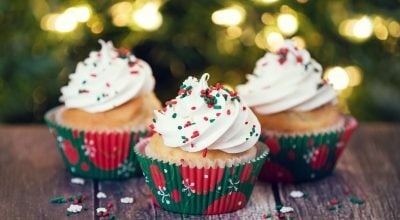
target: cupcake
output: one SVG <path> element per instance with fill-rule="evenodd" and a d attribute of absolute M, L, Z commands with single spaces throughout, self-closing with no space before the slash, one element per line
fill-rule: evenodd
<path fill-rule="evenodd" d="M 154 196 L 155 202 L 165 210 L 180 213 L 205 215 L 225 213 L 234 211 L 244 207 L 249 199 L 260 170 L 268 152 L 266 146 L 258 141 L 260 133 L 260 124 L 250 108 L 244 105 L 235 92 L 229 90 L 218 84 L 214 86 L 207 86 L 208 74 L 204 74 L 199 81 L 196 77 L 190 77 L 184 81 L 176 98 L 167 102 L 163 110 L 155 111 L 155 118 L 150 126 L 154 132 L 153 137 L 142 140 L 135 148 L 142 169 L 147 182 Z"/>
<path fill-rule="evenodd" d="M 92 52 L 83 62 L 78 63 L 75 72 L 71 74 L 69 84 L 61 88 L 62 95 L 59 100 L 65 104 L 46 112 L 45 119 L 50 129 L 55 136 L 58 142 L 59 149 L 67 167 L 73 175 L 97 179 L 119 179 L 131 177 L 140 171 L 134 152 L 133 147 L 140 139 L 148 134 L 149 130 L 146 125 L 151 122 L 154 110 L 160 108 L 160 104 L 153 92 L 155 81 L 152 74 L 152 70 L 146 62 L 137 58 L 127 50 L 114 48 L 113 43 L 100 40 L 101 50 Z"/>
<path fill-rule="evenodd" d="M 262 129 L 260 141 L 266 143 L 270 150 L 270 156 L 267 160 L 260 175 L 261 179 L 277 182 L 297 182 L 318 179 L 330 174 L 334 168 L 335 164 L 351 134 L 357 124 L 354 118 L 339 111 L 337 106 L 336 93 L 330 84 L 321 78 L 322 68 L 320 64 L 314 60 L 306 50 L 297 48 L 292 41 L 288 39 L 276 53 L 268 53 L 257 61 L 253 74 L 247 76 L 248 80 L 245 84 L 237 86 L 237 90 L 242 98 L 254 111 L 261 124 Z"/>

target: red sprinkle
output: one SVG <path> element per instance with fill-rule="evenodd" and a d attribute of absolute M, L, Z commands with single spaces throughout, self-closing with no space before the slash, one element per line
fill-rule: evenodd
<path fill-rule="evenodd" d="M 202 152 L 202 156 L 205 158 L 207 155 L 207 148 L 205 148 Z"/>
<path fill-rule="evenodd" d="M 184 159 L 180 159 L 180 162 L 183 163 L 184 163 L 185 160 Z"/>
<path fill-rule="evenodd" d="M 98 76 L 94 73 L 89 75 L 92 77 L 96 77 Z"/>
<path fill-rule="evenodd" d="M 331 205 L 337 205 L 338 203 L 337 199 L 331 199 L 330 202 Z"/>
<path fill-rule="evenodd" d="M 243 111 L 245 111 L 247 109 L 246 106 L 243 106 Z"/>
<path fill-rule="evenodd" d="M 217 117 L 221 115 L 222 114 L 218 112 L 217 114 L 216 112 L 216 115 Z"/>
<path fill-rule="evenodd" d="M 202 118 L 206 121 L 208 121 L 208 117 L 206 117 Z"/>
<path fill-rule="evenodd" d="M 301 56 L 297 56 L 296 59 L 296 60 L 298 63 L 302 63 L 303 61 L 302 57 Z"/>
<path fill-rule="evenodd" d="M 154 130 L 155 127 L 154 124 L 150 124 L 149 126 L 151 130 Z"/>
<path fill-rule="evenodd" d="M 106 85 L 109 89 L 110 85 L 107 81 Z"/>
<path fill-rule="evenodd" d="M 197 130 L 195 131 L 194 131 L 191 137 L 192 139 L 198 137 L 199 136 L 199 132 Z"/>
<path fill-rule="evenodd" d="M 217 90 L 221 89 L 222 87 L 220 83 L 217 83 L 215 87 L 216 87 Z"/>
<path fill-rule="evenodd" d="M 107 204 L 107 208 L 112 208 L 113 206 L 112 202 L 108 202 Z"/>
<path fill-rule="evenodd" d="M 230 116 L 231 112 L 228 108 L 227 113 L 228 116 L 229 114 Z"/>
<path fill-rule="evenodd" d="M 191 145 L 192 149 L 194 146 L 194 144 L 192 142 Z"/>
<path fill-rule="evenodd" d="M 74 198 L 73 204 L 79 204 L 80 203 L 79 200 L 75 199 Z"/>
<path fill-rule="evenodd" d="M 190 126 L 192 123 L 189 121 L 187 121 L 184 126 L 185 128 Z"/>
<path fill-rule="evenodd" d="M 133 70 L 129 73 L 134 74 L 138 74 L 140 72 L 137 70 Z"/>
<path fill-rule="evenodd" d="M 175 100 L 171 100 L 166 102 L 165 101 L 165 105 L 170 105 L 177 104 L 177 101 Z"/>
<path fill-rule="evenodd" d="M 197 107 L 193 106 L 192 105 L 191 110 L 196 110 L 196 108 Z"/>

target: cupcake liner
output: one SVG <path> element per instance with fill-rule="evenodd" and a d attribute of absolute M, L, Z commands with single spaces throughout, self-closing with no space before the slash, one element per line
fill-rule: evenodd
<path fill-rule="evenodd" d="M 133 148 L 140 139 L 148 136 L 150 132 L 146 130 L 140 131 L 134 131 L 122 130 L 116 131 L 112 130 L 108 131 L 93 131 L 79 130 L 66 127 L 56 122 L 55 118 L 56 114 L 60 107 L 56 107 L 46 113 L 45 120 L 51 132 L 57 140 L 60 153 L 68 170 L 75 176 L 94 179 L 106 179 L 110 180 L 117 179 L 124 179 L 141 174 L 139 165 L 135 154 Z"/>
<path fill-rule="evenodd" d="M 260 141 L 266 144 L 270 151 L 270 155 L 266 161 L 260 173 L 260 179 L 273 182 L 299 182 L 310 181 L 320 179 L 330 174 L 334 169 L 337 161 L 344 149 L 352 133 L 357 126 L 357 122 L 352 116 L 344 116 L 344 124 L 339 128 L 336 126 L 331 129 L 327 129 L 323 131 L 306 134 L 281 134 L 267 131 L 263 131 L 260 137 Z"/>
<path fill-rule="evenodd" d="M 256 158 L 250 161 L 230 166 L 201 167 L 185 165 L 180 165 L 151 158 L 144 154 L 146 145 L 147 146 L 150 139 L 145 139 L 138 143 L 135 149 L 146 182 L 149 186 L 153 194 L 153 199 L 156 204 L 162 208 L 169 211 L 185 214 L 206 215 L 218 214 L 230 212 L 243 208 L 249 199 L 262 166 L 268 154 L 268 150 L 265 145 L 260 142 L 256 144 L 257 150 L 257 154 Z"/>

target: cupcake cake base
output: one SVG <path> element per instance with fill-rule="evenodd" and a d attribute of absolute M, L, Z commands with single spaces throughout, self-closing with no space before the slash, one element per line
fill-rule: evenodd
<path fill-rule="evenodd" d="M 203 167 L 184 165 L 184 160 L 181 164 L 166 162 L 146 156 L 146 147 L 148 147 L 149 139 L 143 139 L 135 148 L 136 153 L 139 160 L 147 183 L 152 191 L 154 202 L 159 206 L 166 210 L 178 213 L 200 215 L 208 215 L 225 213 L 234 211 L 243 208 L 247 203 L 255 184 L 260 171 L 268 153 L 268 150 L 265 145 L 259 142 L 256 146 L 257 150 L 256 158 L 250 161 L 229 166 L 221 167 L 211 167 L 203 166 Z"/>
<path fill-rule="evenodd" d="M 83 130 L 69 128 L 62 125 L 56 121 L 56 115 L 61 107 L 57 107 L 46 113 L 45 120 L 49 127 L 50 131 L 54 136 L 58 143 L 58 148 L 68 170 L 75 176 L 93 179 L 109 180 L 124 179 L 129 178 L 133 176 L 140 175 L 141 171 L 136 157 L 133 148 L 140 139 L 149 135 L 147 130 L 134 131 L 126 130 L 87 131 Z"/>
<path fill-rule="evenodd" d="M 351 135 L 357 126 L 357 122 L 352 116 L 343 116 L 344 120 L 344 126 L 330 130 L 305 134 L 283 134 L 263 131 L 261 136 L 260 141 L 266 144 L 270 150 L 270 155 L 266 161 L 260 173 L 260 179 L 264 181 L 289 183 L 311 181 L 320 179 L 331 174 Z"/>

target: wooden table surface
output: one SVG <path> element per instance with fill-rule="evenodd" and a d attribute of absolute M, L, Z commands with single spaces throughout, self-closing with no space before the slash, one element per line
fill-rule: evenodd
<path fill-rule="evenodd" d="M 354 134 L 333 175 L 317 182 L 294 185 L 271 184 L 258 182 L 253 192 L 251 200 L 245 208 L 234 213 L 207 217 L 203 216 L 185 216 L 167 212 L 155 207 L 149 198 L 150 192 L 143 178 L 134 178 L 130 180 L 117 182 L 105 181 L 93 181 L 87 180 L 84 185 L 70 184 L 71 175 L 67 172 L 59 154 L 56 142 L 49 133 L 47 127 L 41 125 L 29 126 L 0 126 L 0 207 L 1 219 L 96 219 L 95 211 L 96 207 L 105 207 L 109 201 L 114 205 L 109 211 L 118 219 L 180 219 L 184 218 L 195 219 L 263 219 L 268 213 L 274 213 L 277 204 L 293 207 L 295 211 L 294 219 L 400 219 L 400 125 L 377 123 L 371 124 L 362 124 Z M 81 193 L 88 197 L 83 204 L 89 210 L 70 216 L 64 215 L 70 203 L 58 204 L 50 204 L 49 199 L 56 196 L 77 195 Z M 328 205 L 331 199 L 336 199 L 342 203 L 342 207 L 336 211 L 328 211 Z M 348 189 L 354 195 L 367 201 L 363 205 L 355 204 L 349 201 Z M 308 193 L 308 197 L 296 199 L 289 197 L 291 190 L 299 190 Z M 118 200 L 124 196 L 129 196 L 135 199 L 134 204 L 123 204 Z M 96 194 L 101 191 L 107 194 L 107 199 L 97 199 Z"/>

